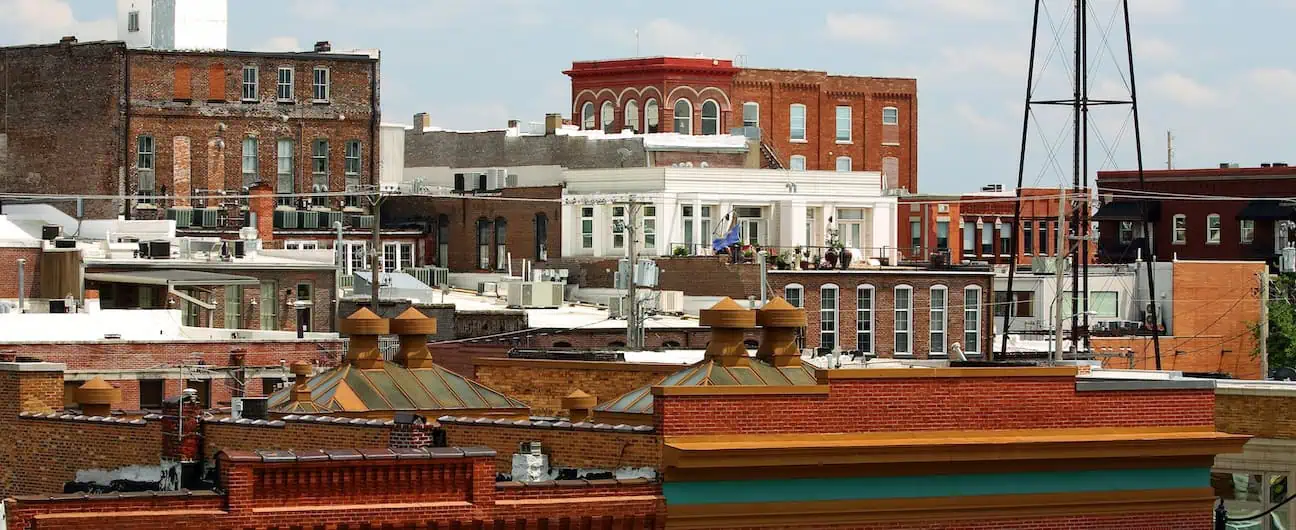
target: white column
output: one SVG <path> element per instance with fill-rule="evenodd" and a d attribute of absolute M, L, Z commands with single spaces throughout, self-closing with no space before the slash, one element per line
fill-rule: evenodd
<path fill-rule="evenodd" d="M 806 215 L 806 202 L 802 200 L 795 200 L 791 201 L 782 201 L 778 202 L 780 226 L 778 228 L 780 248 L 793 248 L 807 245 L 805 230 L 807 220 Z"/>
<path fill-rule="evenodd" d="M 694 222 L 692 228 L 692 239 L 696 247 L 690 250 L 690 252 L 699 253 L 705 253 L 705 249 L 710 249 L 710 234 L 702 232 L 702 202 L 700 198 L 695 198 L 693 202 Z"/>
<path fill-rule="evenodd" d="M 643 250 L 651 256 L 669 256 L 672 250 L 672 244 L 681 243 L 683 238 L 677 234 L 677 228 L 680 224 L 681 212 L 676 197 L 670 196 L 655 201 L 656 213 L 656 243 L 655 248 Z"/>
<path fill-rule="evenodd" d="M 564 204 L 561 210 L 561 253 L 565 257 L 578 255 L 583 249 L 580 249 L 581 239 L 581 230 L 579 214 L 580 210 L 578 205 Z"/>
<path fill-rule="evenodd" d="M 895 202 L 879 202 L 870 210 L 871 238 L 870 247 L 886 247 L 889 256 L 897 256 L 898 240 L 897 229 L 897 211 Z"/>
<path fill-rule="evenodd" d="M 835 204 L 827 203 L 823 207 L 821 216 L 816 219 L 818 225 L 819 240 L 808 242 L 809 246 L 821 247 L 826 246 L 829 230 L 835 230 L 837 222 L 837 208 Z M 818 252 L 824 252 L 821 248 Z"/>

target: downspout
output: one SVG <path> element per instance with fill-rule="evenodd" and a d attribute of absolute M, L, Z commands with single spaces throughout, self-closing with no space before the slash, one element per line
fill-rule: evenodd
<path fill-rule="evenodd" d="M 379 66 L 382 55 L 379 51 L 379 57 L 371 62 L 371 84 L 370 88 L 371 96 L 370 137 L 369 147 L 370 173 L 372 183 L 380 189 L 381 184 L 378 172 L 377 149 L 376 145 L 380 140 L 379 124 L 380 120 L 379 97 L 378 99 L 379 87 L 378 77 L 380 73 Z M 379 222 L 375 218 L 375 223 Z"/>
<path fill-rule="evenodd" d="M 121 165 L 119 170 L 122 186 L 122 199 L 124 218 L 128 220 L 132 219 L 132 210 L 130 202 L 125 197 L 129 189 L 129 168 L 131 117 L 131 109 L 130 90 L 131 82 L 129 56 L 129 52 L 123 43 L 123 79 L 124 77 L 122 112 L 124 122 L 121 135 L 122 151 Z"/>

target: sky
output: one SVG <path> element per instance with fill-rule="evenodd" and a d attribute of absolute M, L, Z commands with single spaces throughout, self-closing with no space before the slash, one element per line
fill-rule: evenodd
<path fill-rule="evenodd" d="M 308 49 L 316 40 L 331 40 L 335 49 L 381 48 L 383 121 L 409 123 L 414 112 L 429 112 L 435 125 L 459 129 L 501 128 L 509 118 L 540 122 L 546 112 L 570 112 L 569 79 L 561 72 L 576 60 L 665 55 L 729 57 L 749 66 L 824 70 L 837 74 L 916 77 L 919 89 L 919 181 L 921 192 L 958 194 L 995 182 L 1010 187 L 1017 181 L 1033 4 L 1031 0 L 814 0 L 799 2 L 768 0 L 635 2 L 618 0 L 229 0 L 229 42 L 232 49 L 276 51 Z M 1272 161 L 1296 162 L 1286 149 L 1296 124 L 1296 66 L 1290 53 L 1296 41 L 1289 22 L 1296 16 L 1296 0 L 1130 0 L 1144 164 L 1148 168 L 1166 168 L 1167 131 L 1174 131 L 1174 167 L 1213 167 L 1224 161 L 1250 166 Z M 116 38 L 114 0 L 0 0 L 0 45 L 51 42 L 75 34 L 81 41 Z M 1129 100 L 1129 76 L 1118 0 L 1093 0 L 1088 14 L 1091 98 Z M 1069 109 L 1036 105 L 1028 121 L 1024 185 L 1052 187 L 1071 182 L 1072 141 Z M 1071 98 L 1072 0 L 1044 0 L 1037 49 L 1035 99 Z M 1097 107 L 1090 112 L 1090 171 L 1137 167 L 1130 106 Z"/>

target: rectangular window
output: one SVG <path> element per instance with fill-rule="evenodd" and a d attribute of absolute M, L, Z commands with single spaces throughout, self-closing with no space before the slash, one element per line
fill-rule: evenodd
<path fill-rule="evenodd" d="M 836 106 L 836 141 L 839 143 L 849 143 L 852 139 L 852 127 L 851 123 L 852 109 L 848 106 Z"/>
<path fill-rule="evenodd" d="M 241 100 L 247 102 L 253 102 L 258 101 L 258 68 L 254 65 L 248 65 L 243 67 L 242 74 L 242 83 Z"/>
<path fill-rule="evenodd" d="M 281 194 L 290 194 L 295 192 L 294 171 L 294 145 L 292 140 L 280 138 L 277 142 L 277 170 L 276 193 Z M 293 197 L 281 196 L 277 202 L 281 205 L 293 205 Z"/>
<path fill-rule="evenodd" d="M 208 100 L 214 102 L 222 102 L 226 100 L 226 77 L 227 73 L 224 64 L 219 63 L 209 64 L 208 73 Z"/>
<path fill-rule="evenodd" d="M 140 408 L 146 410 L 152 410 L 161 409 L 164 398 L 165 390 L 165 380 L 161 379 L 148 379 L 139 381 L 140 391 Z"/>
<path fill-rule="evenodd" d="M 999 225 L 1000 239 L 1000 256 L 1009 256 L 1015 253 L 1011 243 L 1011 239 L 1013 227 L 1011 222 L 1004 222 Z"/>
<path fill-rule="evenodd" d="M 806 158 L 801 155 L 794 155 L 790 157 L 789 164 L 789 169 L 793 171 L 805 171 L 806 167 Z"/>
<path fill-rule="evenodd" d="M 852 169 L 852 159 L 849 157 L 837 157 L 835 161 L 836 163 L 836 171 L 841 172 L 850 172 Z"/>
<path fill-rule="evenodd" d="M 311 162 L 312 170 L 312 193 L 318 193 L 329 191 L 329 145 L 328 141 L 323 139 L 313 141 Z M 318 206 L 327 206 L 328 197 L 312 197 L 312 203 Z"/>
<path fill-rule="evenodd" d="M 192 98 L 192 70 L 190 65 L 181 63 L 175 66 L 173 85 L 173 100 L 189 102 Z"/>
<path fill-rule="evenodd" d="M 128 12 L 128 32 L 140 32 L 140 14 L 138 10 L 133 10 Z"/>
<path fill-rule="evenodd" d="M 693 232 L 694 222 L 694 210 L 693 206 L 686 205 L 681 208 L 683 223 L 683 234 L 684 248 L 691 254 L 696 250 L 694 247 L 695 240 Z"/>
<path fill-rule="evenodd" d="M 831 350 L 837 348 L 837 327 L 838 293 L 836 286 L 829 285 L 821 288 L 820 297 L 820 347 Z"/>
<path fill-rule="evenodd" d="M 592 249 L 594 238 L 594 207 L 581 207 L 581 247 L 585 249 Z"/>
<path fill-rule="evenodd" d="M 617 249 L 624 248 L 625 244 L 625 235 L 626 207 L 622 206 L 613 206 L 612 210 L 613 224 L 613 239 L 612 246 Z"/>
<path fill-rule="evenodd" d="M 228 285 L 224 287 L 224 328 L 231 329 L 238 329 L 242 327 L 242 287 L 235 285 Z"/>
<path fill-rule="evenodd" d="M 806 141 L 806 109 L 805 105 L 799 104 L 794 104 L 790 106 L 790 139 L 793 141 Z"/>
<path fill-rule="evenodd" d="M 345 159 L 344 164 L 344 168 L 346 191 L 356 191 L 360 189 L 361 185 L 362 160 L 361 149 L 361 142 L 358 140 L 351 140 L 346 142 L 344 155 Z M 355 207 L 359 206 L 359 196 L 347 196 L 346 201 L 347 206 Z"/>
<path fill-rule="evenodd" d="M 893 126 L 898 125 L 898 109 L 894 107 L 885 107 L 883 110 L 882 125 Z"/>
<path fill-rule="evenodd" d="M 644 206 L 642 217 L 643 242 L 645 249 L 656 249 L 656 206 Z"/>
<path fill-rule="evenodd" d="M 743 127 L 759 127 L 759 104 L 755 102 L 747 102 L 743 104 Z"/>
<path fill-rule="evenodd" d="M 980 316 L 981 290 L 977 287 L 967 287 L 964 293 L 964 338 L 963 351 L 967 353 L 979 353 L 980 347 L 980 330 L 981 320 Z"/>
<path fill-rule="evenodd" d="M 946 316 L 947 306 L 947 291 L 945 287 L 937 286 L 930 289 L 929 334 L 929 345 L 930 353 L 934 355 L 942 355 L 946 353 L 946 336 L 947 320 Z"/>
<path fill-rule="evenodd" d="M 1089 309 L 1095 318 L 1112 319 L 1120 318 L 1119 303 L 1119 293 L 1115 291 L 1089 291 Z M 1072 297 L 1079 296 L 1071 291 L 1063 291 L 1063 318 L 1070 318 L 1072 314 L 1070 301 Z M 1083 304 L 1080 308 L 1083 312 Z M 1084 304 L 1082 298 L 1080 303 Z"/>
<path fill-rule="evenodd" d="M 913 354 L 912 343 L 912 288 L 905 286 L 899 286 L 894 289 L 895 298 L 894 321 L 894 339 L 895 347 L 894 351 L 896 355 L 909 355 Z"/>
<path fill-rule="evenodd" d="M 873 353 L 873 321 L 874 299 L 874 289 L 870 286 L 860 286 L 857 290 L 857 341 L 856 346 L 859 351 L 866 353 Z"/>
<path fill-rule="evenodd" d="M 949 250 L 949 239 L 950 221 L 937 221 L 936 226 L 936 249 L 942 251 Z"/>
<path fill-rule="evenodd" d="M 977 251 L 975 237 L 975 224 L 963 221 L 960 228 L 963 238 L 963 252 L 973 256 L 977 255 Z"/>
<path fill-rule="evenodd" d="M 279 298 L 277 288 L 277 284 L 273 281 L 262 281 L 260 284 L 260 330 L 278 330 L 277 318 L 279 303 Z"/>
<path fill-rule="evenodd" d="M 387 242 L 383 244 L 382 262 L 383 272 L 394 272 L 398 264 L 399 256 L 399 248 L 396 242 Z"/>
<path fill-rule="evenodd" d="M 313 285 L 309 282 L 299 282 L 296 287 L 296 302 L 310 303 L 313 299 Z"/>
<path fill-rule="evenodd" d="M 137 140 L 137 169 L 138 187 L 137 194 L 141 196 L 140 203 L 151 202 L 150 196 L 155 194 L 155 144 L 153 136 L 140 136 Z"/>
<path fill-rule="evenodd" d="M 715 236 L 712 232 L 712 218 L 711 216 L 712 206 L 702 206 L 700 218 L 701 227 L 700 231 L 702 234 L 703 240 L 701 243 L 705 245 L 709 248 L 710 241 Z"/>
<path fill-rule="evenodd" d="M 1134 238 L 1134 226 L 1132 221 L 1120 221 L 1118 231 L 1118 241 L 1122 244 L 1128 244 L 1132 242 Z"/>
<path fill-rule="evenodd" d="M 1006 292 L 1000 291 L 996 291 L 994 297 L 994 315 L 997 317 L 1002 317 L 1005 311 L 1011 311 L 1011 317 L 1034 317 L 1033 292 L 1025 291 L 1021 291 L 1015 292 L 1012 300 L 1010 302 Z"/>
<path fill-rule="evenodd" d="M 325 67 L 315 67 L 313 71 L 313 101 L 317 103 L 324 103 L 329 101 L 330 97 L 330 70 Z"/>
<path fill-rule="evenodd" d="M 368 246 L 366 242 L 349 242 L 346 245 L 350 273 L 358 271 L 365 271 L 370 269 L 368 262 Z"/>
<path fill-rule="evenodd" d="M 1248 244 L 1253 243 L 1255 230 L 1254 220 L 1239 220 L 1240 238 L 1241 243 Z"/>
<path fill-rule="evenodd" d="M 991 256 L 994 254 L 993 247 L 993 223 L 983 222 L 981 229 L 981 256 Z"/>
<path fill-rule="evenodd" d="M 277 74 L 277 85 L 276 94 L 278 102 L 292 102 L 294 91 L 294 70 L 290 67 L 279 67 Z"/>
<path fill-rule="evenodd" d="M 1023 225 L 1023 233 L 1022 238 L 1023 254 L 1029 256 L 1034 255 L 1034 234 L 1033 229 L 1034 223 L 1030 221 L 1025 221 Z"/>
<path fill-rule="evenodd" d="M 402 270 L 415 267 L 414 256 L 414 247 L 412 243 L 400 243 L 398 247 L 399 254 L 398 258 L 399 270 Z"/>
<path fill-rule="evenodd" d="M 258 175 L 258 140 L 254 137 L 248 137 L 243 140 L 242 145 L 242 181 L 244 187 L 249 187 L 256 184 L 259 180 Z"/>
<path fill-rule="evenodd" d="M 791 305 L 798 308 L 804 308 L 804 291 L 802 286 L 798 285 L 789 285 L 784 287 L 784 299 Z"/>
<path fill-rule="evenodd" d="M 910 243 L 911 252 L 914 257 L 921 257 L 923 249 L 922 240 L 922 228 L 921 221 L 917 220 L 910 220 L 910 235 L 911 245 Z"/>
<path fill-rule="evenodd" d="M 1212 214 L 1207 217 L 1207 244 L 1219 244 L 1221 241 L 1222 230 L 1221 225 L 1221 217 L 1216 214 Z"/>
<path fill-rule="evenodd" d="M 1038 237 L 1039 241 L 1038 250 L 1039 255 L 1049 255 L 1048 221 L 1040 221 L 1038 225 Z"/>
<path fill-rule="evenodd" d="M 1172 244 L 1185 244 L 1187 239 L 1186 215 L 1181 214 L 1173 216 L 1173 221 Z"/>

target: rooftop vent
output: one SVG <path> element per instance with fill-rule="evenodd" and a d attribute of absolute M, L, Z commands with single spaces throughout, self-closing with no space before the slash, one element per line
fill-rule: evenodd
<path fill-rule="evenodd" d="M 1272 165 L 1274 167 L 1288 167 L 1288 164 L 1285 162 L 1273 162 Z"/>
<path fill-rule="evenodd" d="M 1260 164 L 1261 169 L 1262 168 L 1269 168 L 1273 165 L 1272 164 L 1268 162 L 1264 162 Z"/>
<path fill-rule="evenodd" d="M 78 42 L 77 37 L 73 36 L 65 36 L 60 39 L 60 44 L 74 44 Z"/>
<path fill-rule="evenodd" d="M 1003 192 L 1003 184 L 989 184 L 982 187 L 981 190 L 983 192 Z"/>
<path fill-rule="evenodd" d="M 314 52 L 320 53 L 331 52 L 331 43 L 328 41 L 317 41 L 314 46 Z"/>

